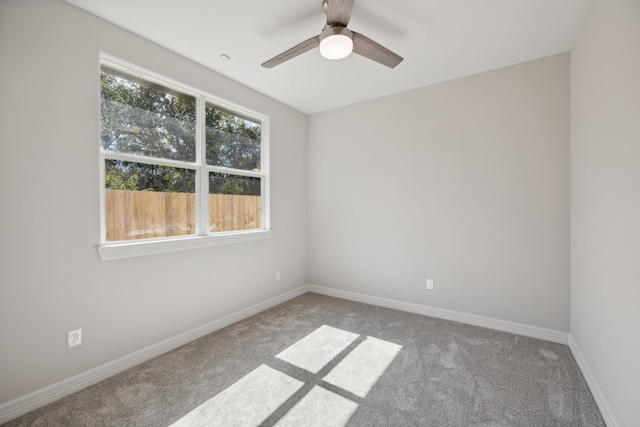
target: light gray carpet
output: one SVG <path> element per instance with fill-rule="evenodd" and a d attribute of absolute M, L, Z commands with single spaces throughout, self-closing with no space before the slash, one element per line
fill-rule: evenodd
<path fill-rule="evenodd" d="M 250 426 L 443 426 L 605 426 L 596 405 L 567 346 L 443 320 L 308 293 L 198 340 L 8 423 L 5 426 Z"/>

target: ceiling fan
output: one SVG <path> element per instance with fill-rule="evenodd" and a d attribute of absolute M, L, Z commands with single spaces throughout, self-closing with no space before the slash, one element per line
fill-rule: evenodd
<path fill-rule="evenodd" d="M 344 58 L 353 52 L 391 68 L 395 68 L 403 59 L 402 57 L 363 35 L 348 29 L 347 26 L 350 20 L 353 9 L 354 0 L 323 0 L 322 7 L 327 16 L 326 24 L 320 34 L 301 43 L 265 62 L 262 66 L 269 69 L 278 65 L 317 47 L 324 58 L 335 60 Z"/>

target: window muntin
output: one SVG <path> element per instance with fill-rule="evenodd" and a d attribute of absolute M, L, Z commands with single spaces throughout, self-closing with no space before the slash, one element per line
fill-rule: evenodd
<path fill-rule="evenodd" d="M 152 238 L 156 242 L 176 237 L 224 235 L 227 242 L 230 233 L 267 230 L 266 201 L 267 177 L 265 173 L 263 132 L 265 119 L 213 100 L 210 96 L 191 90 L 182 92 L 173 84 L 161 84 L 129 68 L 126 73 L 103 64 L 101 71 L 101 147 L 103 191 L 103 245 L 136 241 L 141 243 Z"/>

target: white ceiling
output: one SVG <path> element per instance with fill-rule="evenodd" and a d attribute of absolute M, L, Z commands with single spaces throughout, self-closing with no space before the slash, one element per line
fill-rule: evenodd
<path fill-rule="evenodd" d="M 354 54 L 340 61 L 328 61 L 315 49 L 272 69 L 264 69 L 260 64 L 287 49 L 321 32 L 326 17 L 321 8 L 322 0 L 65 0 L 75 5 L 305 113 L 309 114 L 551 55 L 569 51 L 590 0 L 356 0 L 349 28 L 369 37 L 405 58 L 397 68 L 391 69 Z M 226 62 L 219 57 L 224 54 L 232 59 Z"/>

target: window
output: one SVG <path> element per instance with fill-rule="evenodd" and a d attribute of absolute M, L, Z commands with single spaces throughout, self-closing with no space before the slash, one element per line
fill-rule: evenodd
<path fill-rule="evenodd" d="M 102 237 L 99 251 L 102 259 L 107 259 L 192 248 L 269 237 L 268 218 L 268 177 L 266 173 L 266 118 L 216 100 L 211 96 L 108 61 L 103 61 L 100 76 L 101 106 L 100 137 L 102 193 Z"/>

